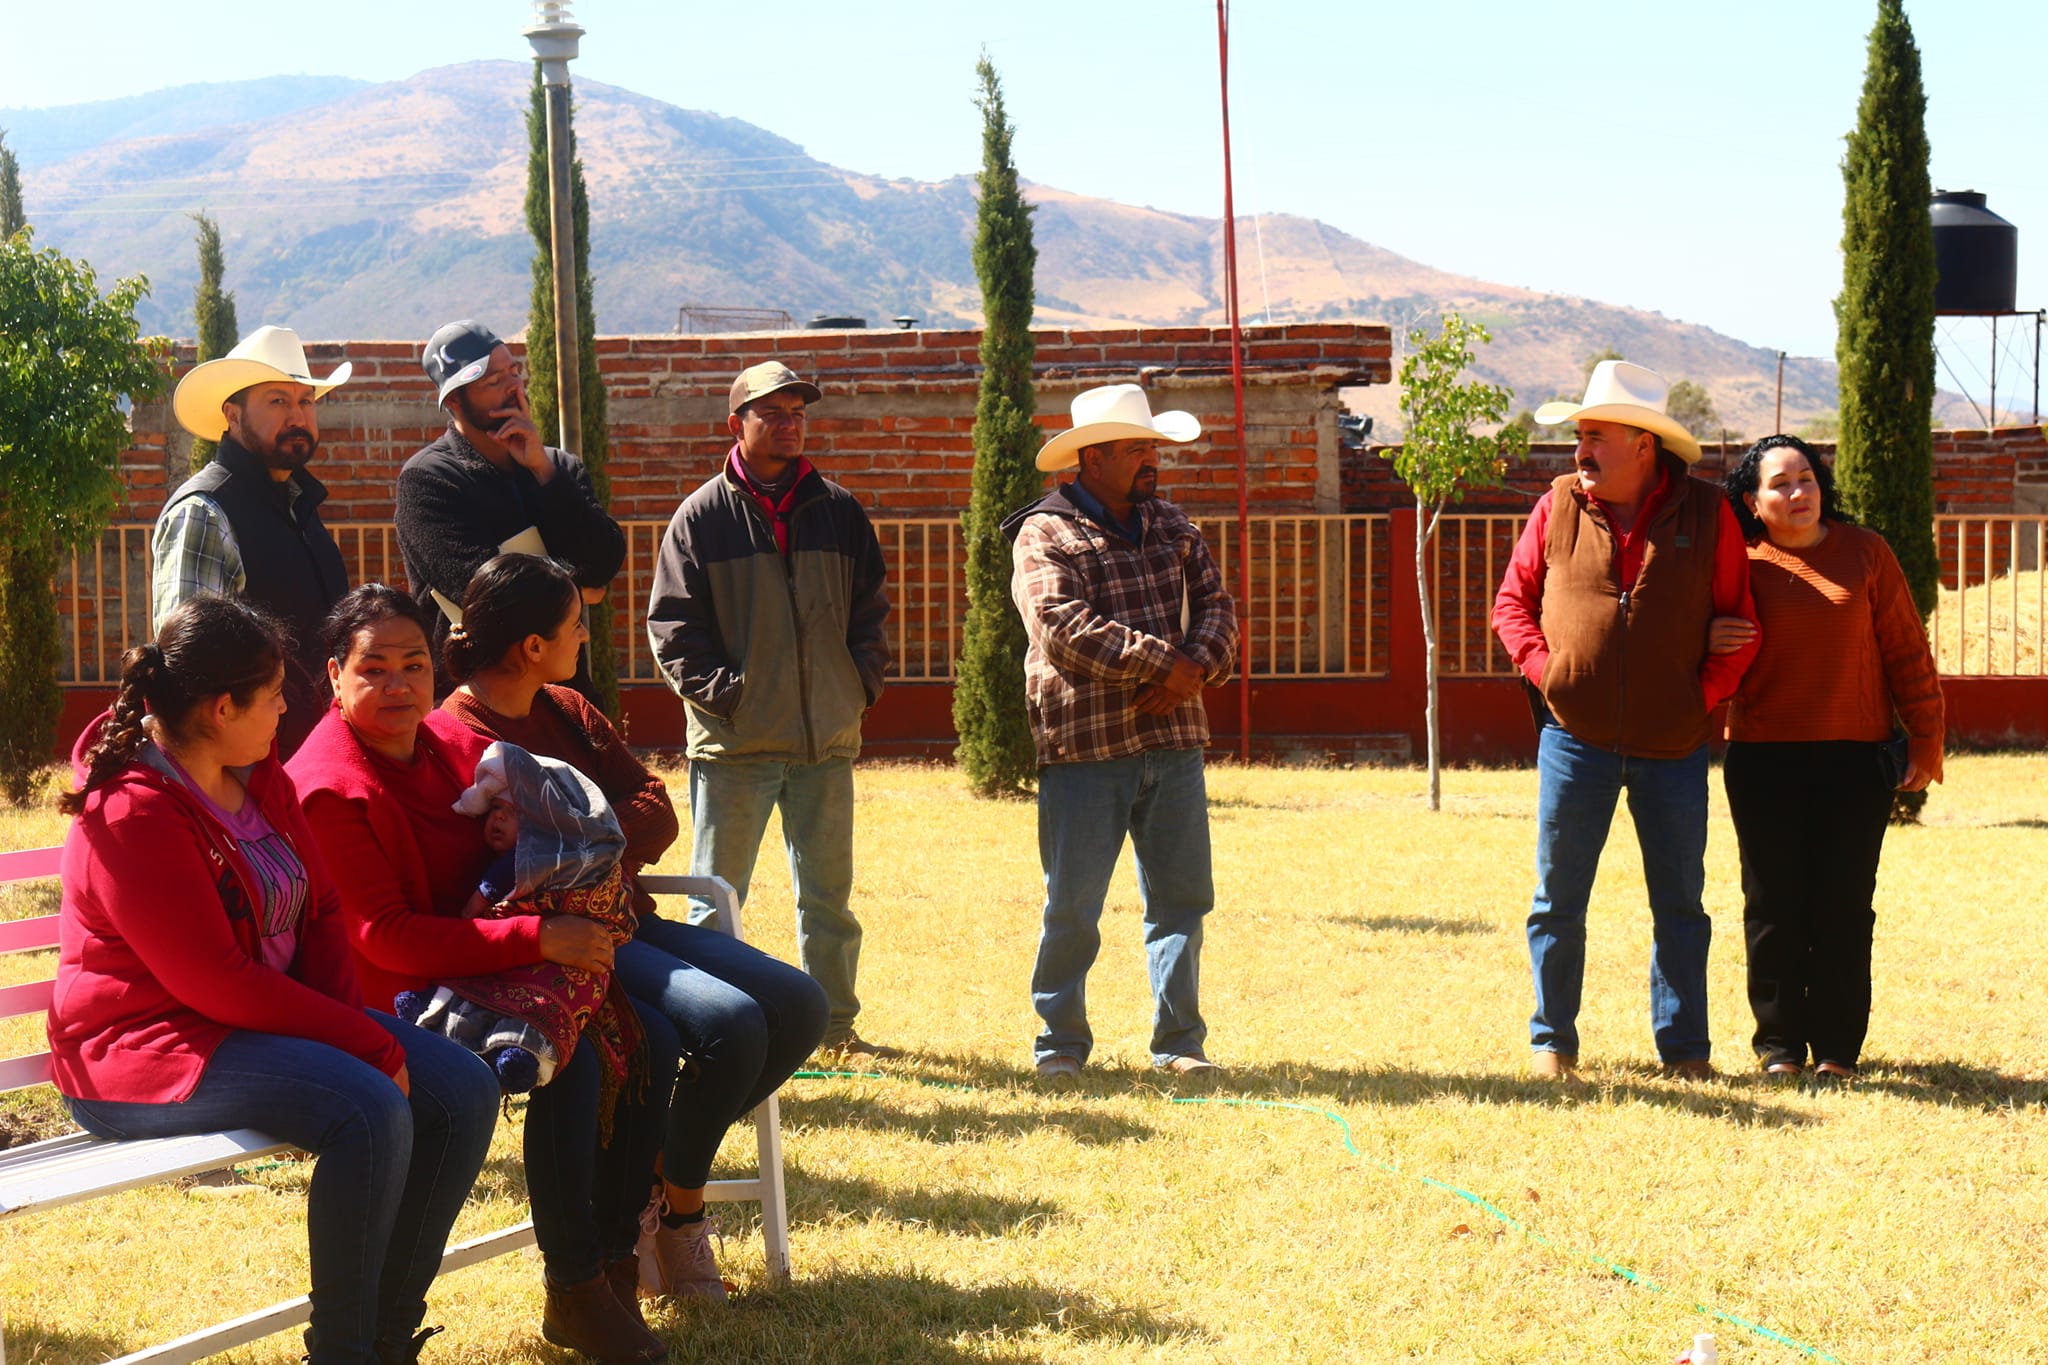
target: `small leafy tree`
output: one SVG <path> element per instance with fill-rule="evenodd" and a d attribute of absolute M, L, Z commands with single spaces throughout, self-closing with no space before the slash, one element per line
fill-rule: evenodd
<path fill-rule="evenodd" d="M 529 161 L 524 213 L 535 244 L 526 345 L 526 360 L 533 417 L 543 441 L 572 451 L 584 461 L 600 506 L 609 506 L 607 399 L 597 358 L 593 284 L 589 266 L 589 203 L 582 163 L 574 154 L 573 114 L 568 130 L 572 161 L 571 183 L 579 347 L 581 433 L 565 440 L 560 430 L 545 89 L 536 60 L 528 113 Z M 590 608 L 590 662 L 592 677 L 607 715 L 615 721 L 621 716 L 616 670 L 612 602 L 609 594 Z"/>
<path fill-rule="evenodd" d="M 6 146 L 4 129 L 0 129 L 0 242 L 12 236 L 26 225 L 25 211 L 22 196 L 18 159 L 12 149 Z"/>
<path fill-rule="evenodd" d="M 999 522 L 1039 493 L 1044 481 L 1034 464 L 1040 436 L 1032 420 L 1036 405 L 1032 381 L 1035 344 L 1029 330 L 1033 310 L 1035 259 L 1030 205 L 1025 202 L 1010 154 L 1014 129 L 1008 119 L 997 74 L 985 53 L 976 65 L 983 125 L 983 166 L 978 176 L 979 208 L 973 257 L 982 290 L 984 326 L 980 349 L 982 368 L 973 434 L 975 457 L 970 504 L 963 516 L 969 606 L 954 697 L 959 762 L 977 796 L 1022 795 L 1035 776 L 1036 764 L 1023 687 L 1024 628 L 1009 592 L 1011 556 Z"/>
<path fill-rule="evenodd" d="M 168 343 L 141 338 L 133 311 L 149 287 L 142 277 L 122 281 L 102 298 L 90 267 L 51 250 L 34 251 L 31 231 L 21 230 L 0 241 L 0 792 L 18 804 L 28 798 L 36 771 L 50 759 L 62 702 L 58 676 L 61 648 L 53 585 L 62 552 L 91 542 L 106 525 L 121 497 L 117 459 L 130 440 L 122 402 L 154 396 L 164 387 Z"/>
<path fill-rule="evenodd" d="M 1696 438 L 1703 440 L 1711 439 L 1720 429 L 1720 418 L 1708 392 L 1703 386 L 1692 381 L 1680 379 L 1670 385 L 1667 400 L 1667 414 Z"/>
<path fill-rule="evenodd" d="M 224 259 L 218 224 L 202 212 L 191 215 L 197 224 L 197 245 L 200 277 L 195 293 L 194 307 L 197 336 L 196 360 L 201 363 L 225 356 L 239 340 L 234 294 L 223 291 Z M 213 460 L 218 442 L 203 438 L 193 439 L 188 465 L 195 474 Z"/>
<path fill-rule="evenodd" d="M 1425 646 L 1428 809 L 1440 810 L 1439 647 L 1435 599 L 1428 571 L 1428 551 L 1446 506 L 1461 501 L 1469 489 L 1502 486 L 1508 460 L 1527 457 L 1527 432 L 1505 421 L 1514 396 L 1508 387 L 1459 379 L 1474 359 L 1473 345 L 1491 342 L 1489 332 L 1455 313 L 1444 315 L 1442 330 L 1433 339 L 1422 333 L 1410 334 L 1418 343 L 1402 366 L 1400 403 L 1405 429 L 1404 444 L 1391 452 L 1396 471 L 1416 500 L 1415 569 Z M 1475 434 L 1474 425 L 1498 426 L 1496 435 Z"/>

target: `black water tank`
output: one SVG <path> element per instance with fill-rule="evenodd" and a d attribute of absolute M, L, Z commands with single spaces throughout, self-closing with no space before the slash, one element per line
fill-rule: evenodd
<path fill-rule="evenodd" d="M 1981 315 L 2014 312 L 2016 300 L 2017 228 L 1986 208 L 1986 195 L 1971 191 L 1938 191 L 1932 198 L 1932 218 L 1937 270 L 1936 307 L 1940 315 Z"/>
<path fill-rule="evenodd" d="M 836 330 L 865 329 L 867 324 L 864 317 L 845 315 L 827 315 L 821 314 L 813 317 L 806 325 L 809 330 Z"/>

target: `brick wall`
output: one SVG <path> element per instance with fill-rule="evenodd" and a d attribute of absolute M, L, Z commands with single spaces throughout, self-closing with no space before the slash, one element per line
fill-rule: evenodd
<path fill-rule="evenodd" d="M 684 495 L 714 473 L 730 442 L 725 430 L 727 388 L 738 369 L 772 355 L 827 390 L 809 426 L 811 457 L 882 517 L 951 514 L 967 506 L 972 472 L 971 426 L 979 375 L 979 331 L 871 331 L 611 337 L 595 342 L 608 393 L 614 514 L 622 518 L 666 518 Z M 1336 511 L 1339 504 L 1338 387 L 1389 381 L 1390 333 L 1376 324 L 1312 324 L 1246 328 L 1247 437 L 1251 500 L 1262 508 Z M 1167 495 L 1190 504 L 1234 502 L 1236 482 L 1227 329 L 1204 327 L 1038 331 L 1036 373 L 1041 427 L 1065 428 L 1072 393 L 1100 383 L 1138 380 L 1152 389 L 1154 409 L 1186 408 L 1203 420 L 1205 439 L 1167 454 L 1163 482 Z M 412 342 L 356 341 L 308 344 L 315 374 L 349 360 L 354 377 L 321 403 L 322 447 L 314 469 L 331 490 L 324 516 L 330 524 L 390 519 L 396 469 L 445 426 Z M 134 442 L 121 461 L 128 496 L 117 520 L 150 521 L 185 472 L 190 439 L 173 424 L 166 400 L 136 410 Z M 177 356 L 179 377 L 193 364 L 189 346 Z"/>
<path fill-rule="evenodd" d="M 1936 513 L 2048 513 L 2048 428 L 2037 425 L 2013 428 L 1940 430 L 1934 433 Z M 1376 511 L 1412 505 L 1412 497 L 1394 474 L 1388 447 L 1368 449 L 1348 448 L 1343 452 L 1340 473 L 1342 507 L 1347 511 Z M 1570 470 L 1573 447 L 1567 442 L 1533 444 L 1527 462 L 1509 468 L 1508 488 L 1471 494 L 1459 510 L 1478 511 L 1524 510 L 1559 475 Z M 1731 444 L 1725 451 L 1710 443 L 1695 467 L 1697 474 L 1717 480 L 1746 447 Z M 1834 442 L 1812 442 L 1825 459 L 1833 460 Z"/>

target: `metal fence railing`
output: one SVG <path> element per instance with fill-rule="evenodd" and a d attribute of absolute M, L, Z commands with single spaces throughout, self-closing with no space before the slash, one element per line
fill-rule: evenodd
<path fill-rule="evenodd" d="M 1243 622 L 1252 676 L 1283 678 L 1372 677 L 1388 672 L 1388 518 L 1384 515 L 1265 515 L 1250 518 L 1254 592 Z M 960 649 L 967 604 L 965 546 L 957 517 L 876 519 L 875 525 L 889 572 L 891 678 L 914 681 L 951 679 Z M 75 688 L 115 686 L 124 651 L 150 635 L 150 523 L 132 522 L 111 526 L 93 548 L 70 555 L 56 586 L 65 639 L 60 681 Z M 614 593 L 613 640 L 622 683 L 659 682 L 641 621 L 665 520 L 623 520 L 628 552 Z M 353 582 L 382 581 L 405 587 L 404 570 L 391 522 L 338 522 L 330 525 Z M 1232 594 L 1237 593 L 1237 535 L 1234 518 L 1198 518 Z"/>
<path fill-rule="evenodd" d="M 1935 535 L 1940 567 L 1940 592 L 1929 626 L 1940 670 L 1945 676 L 1990 677 L 2048 677 L 2048 566 L 2048 515 L 1947 514 L 1936 517 Z"/>
<path fill-rule="evenodd" d="M 1413 575 L 1412 561 L 1392 562 L 1392 521 L 1388 514 L 1265 514 L 1250 517 L 1252 595 L 1240 605 L 1244 665 L 1255 679 L 1383 678 L 1391 671 L 1392 574 Z M 1941 596 L 1929 624 L 1941 671 L 1946 676 L 2048 676 L 2048 515 L 1941 515 L 1934 526 L 1941 565 Z M 940 682 L 953 676 L 967 610 L 965 547 L 957 517 L 878 519 L 875 524 L 890 571 L 892 678 Z M 56 583 L 64 652 L 60 676 L 66 686 L 101 687 L 117 684 L 123 652 L 150 635 L 149 522 L 111 526 L 94 546 L 69 556 Z M 1454 513 L 1443 517 L 1429 552 L 1443 677 L 1513 677 L 1515 671 L 1489 626 L 1492 598 L 1525 518 L 1522 514 Z M 658 683 L 641 620 L 665 521 L 625 520 L 627 557 L 614 593 L 613 638 L 622 683 Z M 330 525 L 353 582 L 380 580 L 403 586 L 405 575 L 391 522 L 341 522 Z M 1238 528 L 1230 515 L 1196 516 L 1232 595 L 1240 593 Z"/>

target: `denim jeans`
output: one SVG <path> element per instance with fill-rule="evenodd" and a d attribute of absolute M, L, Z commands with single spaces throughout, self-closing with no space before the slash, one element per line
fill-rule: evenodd
<path fill-rule="evenodd" d="M 798 957 L 804 970 L 823 987 L 829 1004 L 827 1038 L 847 1035 L 861 1006 L 854 990 L 863 930 L 851 911 L 854 788 L 851 759 L 841 757 L 810 764 L 767 761 L 692 761 L 688 769 L 693 836 L 691 874 L 724 877 L 744 906 L 768 818 L 779 806 L 796 899 Z M 708 901 L 693 901 L 689 921 L 702 925 L 716 913 Z"/>
<path fill-rule="evenodd" d="M 1207 1030 L 1198 1007 L 1199 962 L 1204 919 L 1214 902 L 1203 757 L 1199 749 L 1153 749 L 1121 759 L 1049 764 L 1038 771 L 1039 842 L 1047 896 L 1032 986 L 1034 1007 L 1045 1024 L 1034 1043 L 1037 1060 L 1060 1054 L 1086 1062 L 1094 1041 L 1086 1018 L 1085 981 L 1100 947 L 1099 924 L 1107 889 L 1128 832 L 1133 845 L 1144 920 L 1148 971 L 1155 1005 L 1151 1044 L 1153 1061 L 1201 1053 Z"/>
<path fill-rule="evenodd" d="M 458 1045 L 386 1015 L 370 1013 L 405 1050 L 410 1095 L 370 1064 L 326 1044 L 289 1036 L 237 1031 L 218 1046 L 189 1098 L 176 1104 L 67 1100 L 81 1128 L 114 1139 L 150 1138 L 250 1127 L 317 1154 L 308 1194 L 311 1320 L 305 1339 L 313 1365 L 354 1365 L 375 1360 L 375 1342 L 404 1343 L 419 1324 L 449 1233 L 488 1151 L 500 1100 L 496 1077 L 483 1061 Z"/>
<path fill-rule="evenodd" d="M 685 1065 L 668 1108 L 661 1153 L 664 1178 L 685 1190 L 704 1185 L 726 1129 L 774 1093 L 816 1048 L 826 1029 L 828 1006 L 823 988 L 805 973 L 713 928 L 644 916 L 633 939 L 617 949 L 616 972 L 634 999 L 659 1011 L 678 1034 Z"/>
<path fill-rule="evenodd" d="M 1705 745 L 1681 759 L 1656 759 L 1625 756 L 1584 743 L 1556 724 L 1545 724 L 1539 740 L 1537 887 L 1527 928 L 1536 1001 L 1529 1032 L 1534 1050 L 1578 1054 L 1577 1027 L 1585 960 L 1585 919 L 1592 886 L 1620 793 L 1625 789 L 1640 848 L 1654 924 L 1649 977 L 1650 1008 L 1656 1048 L 1666 1063 L 1708 1059 L 1711 1047 L 1707 1013 L 1706 968 L 1712 927 L 1702 903 L 1707 826 L 1708 754 Z"/>
<path fill-rule="evenodd" d="M 638 1236 L 638 1216 L 647 1201 L 678 1062 L 678 1035 L 659 1010 L 632 1002 L 645 1036 L 645 1084 L 630 1076 L 617 1095 L 608 1142 L 599 1129 L 603 1063 L 587 1035 L 581 1038 L 567 1065 L 529 1097 L 524 1134 L 524 1164 L 536 1237 L 548 1279 L 559 1286 L 587 1281 L 599 1273 L 605 1260 L 618 1258 L 633 1248 Z"/>

